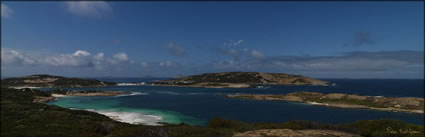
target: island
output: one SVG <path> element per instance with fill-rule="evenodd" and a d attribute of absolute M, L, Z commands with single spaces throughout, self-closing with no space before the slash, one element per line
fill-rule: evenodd
<path fill-rule="evenodd" d="M 248 99 L 265 100 L 273 100 L 294 102 L 309 103 L 307 104 L 326 106 L 330 107 L 345 108 L 368 109 L 389 111 L 393 111 L 415 113 L 424 114 L 424 98 L 410 97 L 393 97 L 371 96 L 362 96 L 355 94 L 351 94 L 333 93 L 325 94 L 317 92 L 308 92 L 302 91 L 286 94 L 273 95 L 271 94 L 229 94 L 225 97 L 236 98 Z"/>
<path fill-rule="evenodd" d="M 112 82 L 107 82 L 91 79 L 69 78 L 60 76 L 56 76 L 44 74 L 36 74 L 38 75 L 33 75 L 15 78 L 9 78 L 2 80 L 1 81 L 1 86 L 3 87 L 20 88 L 39 88 L 44 87 L 42 88 L 57 87 L 93 87 L 112 86 L 117 85 L 116 83 Z"/>
<path fill-rule="evenodd" d="M 299 75 L 293 75 L 282 73 L 275 73 L 253 72 L 223 72 L 219 73 L 207 73 L 199 75 L 187 76 L 188 77 L 179 78 L 168 80 L 162 80 L 151 83 L 155 85 L 166 86 L 171 86 L 194 87 L 217 88 L 247 88 L 260 86 L 265 85 L 320 85 L 325 86 L 332 85 L 332 83 Z"/>

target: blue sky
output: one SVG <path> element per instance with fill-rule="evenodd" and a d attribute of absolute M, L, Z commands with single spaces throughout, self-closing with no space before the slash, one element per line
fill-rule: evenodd
<path fill-rule="evenodd" d="M 177 75 L 189 75 L 210 72 L 237 71 L 256 71 L 289 73 L 321 78 L 424 78 L 423 52 L 424 48 L 424 11 L 423 2 L 101 2 L 2 2 L 1 32 L 2 62 L 2 76 L 19 76 L 42 73 L 57 75 L 85 77 L 111 76 L 116 77 L 138 77 L 142 76 L 173 77 Z"/>

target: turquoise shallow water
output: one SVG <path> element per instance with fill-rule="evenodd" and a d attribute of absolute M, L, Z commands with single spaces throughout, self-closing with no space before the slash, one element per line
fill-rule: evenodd
<path fill-rule="evenodd" d="M 356 93 L 361 95 L 386 96 L 410 96 L 423 97 L 423 80 L 414 81 L 410 80 L 388 80 L 368 82 L 355 80 L 332 81 L 337 83 L 337 87 L 310 86 L 304 86 L 270 87 L 259 89 L 220 89 L 198 88 L 172 87 L 144 86 L 120 86 L 96 88 L 71 88 L 74 90 L 97 89 L 136 92 L 141 94 L 130 96 L 108 97 L 69 97 L 60 99 L 50 103 L 56 105 L 69 108 L 83 109 L 100 112 L 107 114 L 118 115 L 127 120 L 149 119 L 153 116 L 162 118 L 156 121 L 149 120 L 144 122 L 163 122 L 177 124 L 182 122 L 193 125 L 206 125 L 209 120 L 216 117 L 249 122 L 273 122 L 277 123 L 292 120 L 310 120 L 331 123 L 347 123 L 359 120 L 367 120 L 387 118 L 388 119 L 394 119 L 416 124 L 424 125 L 424 118 L 422 114 L 416 114 L 359 109 L 348 109 L 332 108 L 295 103 L 278 101 L 264 101 L 240 99 L 232 99 L 224 97 L 223 94 L 234 93 L 275 94 L 284 94 L 296 91 L 313 91 L 327 93 L 333 92 L 352 93 Z"/>
<path fill-rule="evenodd" d="M 177 112 L 157 109 L 139 108 L 129 107 L 123 106 L 119 100 L 116 100 L 117 97 L 64 97 L 49 103 L 63 107 L 75 109 L 88 110 L 98 112 L 98 111 L 109 112 L 125 112 L 119 115 L 124 115 L 127 113 L 137 113 L 141 115 L 126 118 L 131 121 L 137 117 L 142 118 L 147 118 L 143 116 L 156 116 L 162 118 L 157 121 L 149 121 L 152 122 L 161 122 L 175 124 L 186 123 L 192 125 L 204 125 L 206 121 L 202 121 L 190 116 L 187 116 Z"/>

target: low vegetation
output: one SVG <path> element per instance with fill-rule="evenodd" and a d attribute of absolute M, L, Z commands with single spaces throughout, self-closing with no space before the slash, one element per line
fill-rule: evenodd
<path fill-rule="evenodd" d="M 202 87 L 215 88 L 219 87 L 222 88 L 237 88 L 256 87 L 256 85 L 328 85 L 331 83 L 324 81 L 315 79 L 298 75 L 293 75 L 282 73 L 273 73 L 251 72 L 223 72 L 221 73 L 206 73 L 199 75 L 194 75 L 176 79 L 168 80 L 164 80 L 153 82 L 153 84 L 161 85 L 176 86 Z M 239 85 L 233 85 L 237 83 Z"/>
<path fill-rule="evenodd" d="M 419 113 L 423 114 L 424 106 L 424 98 L 410 97 L 386 97 L 366 96 L 362 96 L 354 94 L 348 94 L 336 93 L 324 94 L 316 92 L 293 92 L 295 93 L 283 94 L 279 95 L 261 94 L 235 94 L 227 95 L 227 97 L 236 98 L 248 99 L 267 100 L 275 100 L 288 101 L 309 103 L 326 106 L 332 107 L 349 108 L 366 108 L 379 110 L 408 112 L 415 113 Z"/>

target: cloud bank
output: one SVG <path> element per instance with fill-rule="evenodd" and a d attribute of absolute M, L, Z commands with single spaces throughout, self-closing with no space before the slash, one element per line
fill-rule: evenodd
<path fill-rule="evenodd" d="M 27 65 L 38 66 L 52 66 L 75 67 L 96 67 L 96 65 L 107 64 L 115 64 L 118 62 L 122 62 L 126 60 L 127 56 L 125 53 L 119 53 L 113 56 L 115 58 L 106 58 L 103 53 L 99 53 L 94 56 L 90 53 L 86 51 L 82 50 L 78 50 L 72 54 L 62 54 L 44 55 L 36 54 L 29 52 L 24 52 L 15 50 L 7 49 L 2 49 L 1 53 L 1 57 L 2 65 L 11 66 L 23 66 Z"/>
<path fill-rule="evenodd" d="M 184 68 L 178 63 L 169 60 L 149 62 L 143 61 L 139 62 L 131 59 L 127 53 L 121 52 L 108 56 L 103 53 L 99 53 L 93 54 L 84 50 L 78 50 L 74 52 L 65 54 L 59 54 L 51 53 L 47 54 L 43 53 L 39 53 L 2 48 L 1 55 L 2 75 L 11 76 L 19 76 L 37 74 L 53 74 L 60 75 L 83 76 L 128 76 L 132 77 L 137 76 L 151 75 L 158 76 L 173 76 L 181 73 L 180 70 L 175 68 Z"/>
<path fill-rule="evenodd" d="M 398 77 L 405 75 L 411 77 L 423 78 L 424 65 L 423 61 L 424 55 L 422 51 L 393 51 L 371 52 L 351 52 L 347 53 L 342 56 L 264 56 L 258 53 L 254 50 L 251 51 L 252 57 L 239 61 L 232 60 L 228 61 L 220 61 L 213 64 L 217 69 L 236 71 L 244 71 L 248 70 L 253 71 L 282 72 L 298 74 L 311 75 L 318 77 L 340 77 L 375 78 Z"/>
<path fill-rule="evenodd" d="M 367 52 L 363 51 L 351 52 L 346 53 L 340 56 L 267 56 L 258 50 L 252 49 L 239 50 L 237 49 L 223 49 L 216 51 L 218 56 L 228 57 L 228 59 L 223 59 L 218 61 L 202 62 L 198 62 L 194 64 L 183 64 L 169 60 L 157 61 L 138 61 L 132 60 L 128 54 L 121 52 L 107 56 L 103 53 L 92 53 L 83 50 L 79 50 L 66 54 L 40 54 L 10 49 L 2 49 L 1 54 L 2 74 L 11 75 L 26 75 L 43 73 L 63 75 L 102 76 L 143 76 L 145 75 L 167 77 L 173 77 L 177 75 L 190 75 L 211 72 L 238 71 L 248 71 L 271 72 L 297 74 L 322 78 L 423 78 L 424 72 L 424 56 L 423 51 L 410 51 L 406 50 L 396 51 Z"/>

